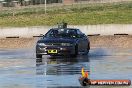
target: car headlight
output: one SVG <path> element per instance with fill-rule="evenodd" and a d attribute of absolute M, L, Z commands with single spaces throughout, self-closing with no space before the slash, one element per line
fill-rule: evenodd
<path fill-rule="evenodd" d="M 37 45 L 41 46 L 45 46 L 45 43 L 37 43 Z"/>
<path fill-rule="evenodd" d="M 61 43 L 62 46 L 72 46 L 74 44 L 68 43 Z"/>

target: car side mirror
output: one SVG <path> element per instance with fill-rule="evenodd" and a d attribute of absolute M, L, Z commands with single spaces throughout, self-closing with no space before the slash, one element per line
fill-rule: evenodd
<path fill-rule="evenodd" d="M 81 34 L 80 37 L 81 38 L 85 37 L 85 34 Z"/>
<path fill-rule="evenodd" d="M 42 40 L 45 36 L 46 35 L 41 34 L 38 36 L 41 37 Z"/>
<path fill-rule="evenodd" d="M 44 40 L 45 35 L 41 36 L 43 37 Z"/>
<path fill-rule="evenodd" d="M 41 34 L 38 36 L 42 37 L 45 35 Z"/>

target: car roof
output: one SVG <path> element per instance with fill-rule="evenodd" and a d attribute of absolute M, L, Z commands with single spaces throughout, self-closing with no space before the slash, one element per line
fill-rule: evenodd
<path fill-rule="evenodd" d="M 52 30 L 58 30 L 60 29 L 71 30 L 69 29 L 74 30 L 80 30 L 76 28 L 52 28 Z"/>

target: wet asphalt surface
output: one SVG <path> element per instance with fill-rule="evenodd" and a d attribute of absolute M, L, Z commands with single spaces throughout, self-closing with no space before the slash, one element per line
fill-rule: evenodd
<path fill-rule="evenodd" d="M 128 49 L 112 48 L 103 47 L 99 48 L 100 47 L 92 47 L 89 53 L 89 55 L 79 55 L 75 58 L 71 57 L 57 57 L 43 56 L 43 60 L 39 59 L 36 60 L 35 55 L 35 49 L 0 49 L 0 88 L 82 88 L 80 84 L 79 83 L 78 79 L 81 75 L 81 68 L 84 67 L 86 71 L 89 71 L 90 75 L 90 79 L 128 79 L 132 80 L 132 49 Z M 106 86 L 108 87 L 102 86 L 92 86 L 89 88 L 112 88 L 114 87 L 112 86 Z M 132 86 L 128 86 L 120 87 L 122 86 L 117 86 L 113 88 L 131 88 L 132 88 Z"/>

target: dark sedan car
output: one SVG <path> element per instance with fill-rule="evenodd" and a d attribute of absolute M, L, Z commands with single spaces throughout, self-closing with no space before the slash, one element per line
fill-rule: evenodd
<path fill-rule="evenodd" d="M 79 52 L 85 52 L 87 54 L 89 52 L 90 48 L 90 44 L 89 40 L 86 35 L 82 33 L 79 29 L 69 28 L 54 28 L 52 29 L 51 29 L 44 35 L 42 39 L 38 40 L 37 44 L 36 45 L 36 58 L 42 58 L 42 55 L 49 55 L 53 56 L 58 55 L 70 55 L 74 56 L 78 55 Z"/>

